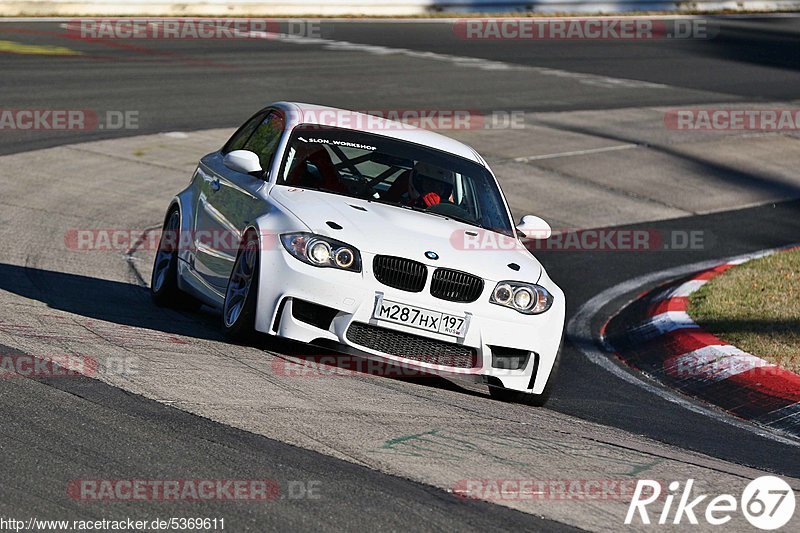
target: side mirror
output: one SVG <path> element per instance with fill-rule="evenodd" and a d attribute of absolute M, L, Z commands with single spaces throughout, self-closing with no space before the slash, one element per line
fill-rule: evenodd
<path fill-rule="evenodd" d="M 255 153 L 247 150 L 236 150 L 230 152 L 224 156 L 223 163 L 226 167 L 234 171 L 260 178 L 263 174 L 259 158 Z"/>
<path fill-rule="evenodd" d="M 546 221 L 539 217 L 532 215 L 524 215 L 516 228 L 517 230 L 524 234 L 528 238 L 544 240 L 550 237 L 552 232 L 550 225 Z"/>

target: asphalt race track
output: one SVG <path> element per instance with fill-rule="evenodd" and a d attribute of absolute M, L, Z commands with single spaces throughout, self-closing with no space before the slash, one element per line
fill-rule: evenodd
<path fill-rule="evenodd" d="M 95 377 L 0 378 L 0 517 L 61 519 L 223 517 L 229 530 L 487 530 L 621 530 L 629 499 L 553 501 L 529 497 L 492 502 L 458 497 L 459 483 L 470 479 L 613 480 L 627 479 L 696 480 L 708 493 L 735 492 L 765 472 L 776 473 L 800 491 L 800 441 L 748 424 L 664 389 L 661 394 L 611 373 L 591 362 L 579 347 L 594 343 L 603 322 L 626 302 L 661 281 L 658 271 L 800 242 L 800 136 L 797 131 L 686 133 L 665 128 L 664 112 L 684 108 L 798 109 L 800 17 L 712 19 L 720 31 L 714 39 L 659 41 L 464 41 L 445 23 L 322 23 L 322 37 L 194 41 L 106 41 L 69 38 L 60 22 L 0 22 L 0 109 L 90 109 L 99 113 L 134 111 L 135 127 L 71 131 L 0 129 L 0 353 L 4 355 L 84 354 L 102 363 Z M 216 148 L 253 111 L 276 100 L 298 100 L 355 109 L 477 110 L 484 115 L 515 113 L 525 118 L 525 129 L 496 128 L 443 132 L 468 142 L 488 158 L 517 215 L 539 213 L 555 227 L 647 232 L 672 244 L 691 234 L 703 236 L 699 244 L 643 251 L 549 250 L 536 253 L 568 298 L 568 321 L 596 294 L 634 278 L 651 275 L 638 290 L 621 292 L 590 316 L 591 338 L 567 337 L 553 399 L 541 410 L 492 401 L 483 387 L 431 378 L 407 380 L 368 376 L 296 378 L 275 372 L 286 358 L 309 353 L 307 347 L 275 341 L 239 346 L 224 343 L 215 313 L 166 311 L 153 306 L 146 291 L 153 255 L 152 249 L 83 252 L 70 249 L 65 234 L 79 228 L 157 229 L 170 196 L 184 187 L 198 157 Z M 66 488 L 78 479 L 270 479 L 280 487 L 281 498 L 268 502 L 90 502 L 73 499 Z M 112 368 L 120 360 L 134 361 L 135 372 Z M 750 526 L 739 516 L 727 527 L 745 531 Z"/>

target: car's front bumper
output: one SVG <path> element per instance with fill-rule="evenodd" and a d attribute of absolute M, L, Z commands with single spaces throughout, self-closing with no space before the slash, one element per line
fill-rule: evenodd
<path fill-rule="evenodd" d="M 430 293 L 430 274 L 423 290 L 417 293 L 403 291 L 381 284 L 372 273 L 373 254 L 362 251 L 362 273 L 356 273 L 308 265 L 291 256 L 276 239 L 274 243 L 262 243 L 259 295 L 256 322 L 256 330 L 303 342 L 345 345 L 365 354 L 395 363 L 409 369 L 482 381 L 512 389 L 539 394 L 544 390 L 558 354 L 564 323 L 565 304 L 563 292 L 543 272 L 538 282 L 554 296 L 554 303 L 548 311 L 539 315 L 525 315 L 489 302 L 490 295 L 496 284 L 496 280 L 486 280 L 483 292 L 476 302 L 468 303 L 451 302 L 433 297 Z M 372 318 L 378 294 L 389 300 L 459 316 L 469 315 L 469 326 L 462 339 Z M 378 345 L 361 345 L 353 339 L 375 338 L 363 334 L 365 328 L 385 328 L 387 338 L 414 341 L 396 355 L 377 349 Z M 312 324 L 298 317 L 293 308 L 298 300 L 337 310 L 327 328 Z M 460 347 L 449 351 L 458 352 L 472 350 L 476 359 L 468 366 L 451 358 L 438 359 L 429 353 L 408 353 L 408 346 L 420 346 L 420 352 L 435 350 L 437 341 Z M 518 369 L 499 368 L 493 365 L 493 352 L 495 357 L 495 365 L 508 366 L 509 358 L 497 358 L 501 353 L 529 353 L 525 367 Z M 429 261 L 429 270 L 442 266 L 458 269 L 458 265 L 439 265 Z"/>

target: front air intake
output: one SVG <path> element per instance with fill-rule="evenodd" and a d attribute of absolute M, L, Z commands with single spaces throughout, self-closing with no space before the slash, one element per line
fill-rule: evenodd
<path fill-rule="evenodd" d="M 476 349 L 463 345 L 452 343 L 363 323 L 353 322 L 349 327 L 346 333 L 347 339 L 357 345 L 383 353 L 410 360 L 455 368 L 473 368 L 479 366 Z"/>

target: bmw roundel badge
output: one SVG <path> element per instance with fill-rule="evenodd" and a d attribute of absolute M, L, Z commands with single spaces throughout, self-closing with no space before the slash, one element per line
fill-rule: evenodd
<path fill-rule="evenodd" d="M 426 258 L 433 260 L 438 260 L 439 256 L 436 252 L 432 251 L 426 251 L 424 255 L 425 255 Z"/>

